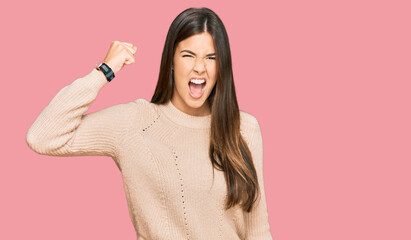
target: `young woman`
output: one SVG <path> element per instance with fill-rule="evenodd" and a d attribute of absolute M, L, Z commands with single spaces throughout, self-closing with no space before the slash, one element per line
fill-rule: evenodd
<path fill-rule="evenodd" d="M 130 102 L 112 106 L 93 113 L 84 114 L 99 92 L 124 65 L 134 63 L 134 55 L 137 48 L 130 43 L 113 41 L 101 67 L 93 69 L 90 73 L 60 90 L 31 126 L 27 134 L 26 140 L 30 148 L 40 154 L 55 156 L 69 156 L 102 155 L 112 157 L 122 174 L 130 217 L 140 240 L 153 239 L 259 239 L 264 240 L 271 239 L 263 178 L 263 151 L 262 134 L 255 116 L 239 110 L 234 85 L 229 42 L 225 27 L 219 17 L 208 8 L 189 8 L 178 15 L 171 25 L 166 38 L 157 86 L 150 102 L 140 98 Z"/>

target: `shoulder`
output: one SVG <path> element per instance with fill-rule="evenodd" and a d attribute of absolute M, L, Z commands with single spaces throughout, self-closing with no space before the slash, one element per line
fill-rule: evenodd
<path fill-rule="evenodd" d="M 260 127 L 257 118 L 253 115 L 247 112 L 240 110 L 240 130 L 247 143 L 249 144 L 251 143 L 256 132 L 260 132 Z"/>
<path fill-rule="evenodd" d="M 141 98 L 138 98 L 133 101 L 131 102 L 133 103 L 140 106 L 147 106 L 151 104 L 150 102 L 145 99 Z"/>
<path fill-rule="evenodd" d="M 127 103 L 126 104 L 127 106 L 131 108 L 137 113 L 154 112 L 155 108 L 153 103 L 150 102 L 145 99 L 141 98 L 138 98 L 134 100 Z"/>
<path fill-rule="evenodd" d="M 135 122 L 136 118 L 140 118 L 142 116 L 148 116 L 151 114 L 148 114 L 154 110 L 153 104 L 142 98 L 139 98 L 128 102 L 116 104 L 103 109 L 99 111 L 99 116 L 109 116 L 113 122 L 127 121 L 131 121 Z"/>
<path fill-rule="evenodd" d="M 247 112 L 240 110 L 240 116 L 241 128 L 244 130 L 250 129 L 252 131 L 257 127 L 259 127 L 259 124 L 257 118 L 253 115 Z"/>
<path fill-rule="evenodd" d="M 119 103 L 108 107 L 101 110 L 107 112 L 118 117 L 129 117 L 131 116 L 143 108 L 144 106 L 145 99 L 137 99 L 135 100 L 123 103 Z"/>
<path fill-rule="evenodd" d="M 157 115 L 157 109 L 156 104 L 146 100 L 147 99 L 140 98 L 138 98 L 131 102 L 129 102 L 134 104 L 134 108 L 140 112 L 138 113 L 146 113 L 150 115 L 153 114 L 153 115 Z"/>
<path fill-rule="evenodd" d="M 138 123 L 142 126 L 148 125 L 153 123 L 159 116 L 157 106 L 155 103 L 152 103 L 142 98 L 138 98 L 133 101 L 129 103 L 132 104 L 133 108 L 133 115 L 136 123 Z"/>

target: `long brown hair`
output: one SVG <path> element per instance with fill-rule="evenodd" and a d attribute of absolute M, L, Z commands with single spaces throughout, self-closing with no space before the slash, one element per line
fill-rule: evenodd
<path fill-rule="evenodd" d="M 171 70 L 175 50 L 179 42 L 193 35 L 207 31 L 212 35 L 216 51 L 217 69 L 217 76 L 216 83 L 207 100 L 209 106 L 211 111 L 211 125 L 209 154 L 212 164 L 215 169 L 223 171 L 227 186 L 227 195 L 225 208 L 228 209 L 239 203 L 244 211 L 250 212 L 255 201 L 260 193 L 256 172 L 253 162 L 252 156 L 247 144 L 241 134 L 240 129 L 240 113 L 237 101 L 233 77 L 231 54 L 227 32 L 221 20 L 216 13 L 207 8 L 190 8 L 185 10 L 176 17 L 172 23 L 169 29 L 163 51 L 162 56 L 159 76 L 156 88 L 150 103 L 161 104 L 166 104 L 172 97 L 175 83 L 173 74 Z"/>

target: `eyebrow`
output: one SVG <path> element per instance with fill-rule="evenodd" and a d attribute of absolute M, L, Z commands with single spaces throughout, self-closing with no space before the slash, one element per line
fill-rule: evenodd
<path fill-rule="evenodd" d="M 179 53 L 185 52 L 189 53 L 195 56 L 197 55 L 193 52 L 189 50 L 183 50 Z M 210 54 L 205 55 L 207 56 L 213 56 L 217 54 L 214 53 L 210 53 Z"/>

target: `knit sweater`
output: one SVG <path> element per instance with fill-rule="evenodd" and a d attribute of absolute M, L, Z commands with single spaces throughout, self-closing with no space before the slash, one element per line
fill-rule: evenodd
<path fill-rule="evenodd" d="M 84 114 L 96 98 L 100 90 L 108 83 L 103 74 L 94 69 L 86 75 L 77 79 L 60 90 L 40 114 L 28 130 L 26 140 L 29 147 L 38 154 L 54 156 L 108 156 L 112 158 L 121 172 L 130 217 L 136 232 L 138 240 L 195 239 L 232 240 L 242 239 L 253 240 L 267 240 L 272 239 L 269 225 L 263 178 L 263 147 L 260 127 L 255 117 L 248 113 L 240 110 L 241 132 L 251 151 L 261 191 L 261 196 L 250 213 L 245 212 L 237 205 L 228 210 L 224 210 L 227 189 L 223 172 L 215 169 L 213 178 L 213 168 L 208 154 L 209 148 L 211 115 L 203 116 L 194 116 L 182 112 L 170 101 L 162 105 L 152 103 L 140 98 L 132 101 L 111 106 L 95 112 Z"/>

